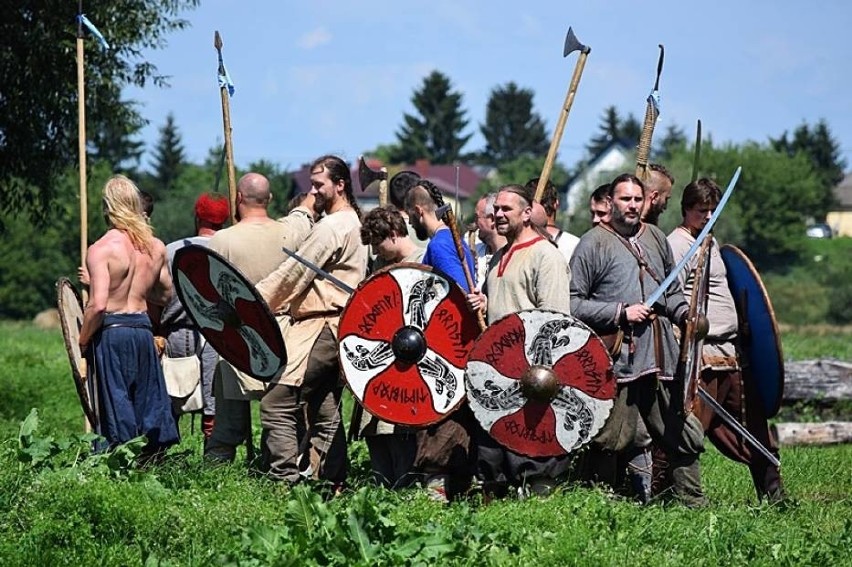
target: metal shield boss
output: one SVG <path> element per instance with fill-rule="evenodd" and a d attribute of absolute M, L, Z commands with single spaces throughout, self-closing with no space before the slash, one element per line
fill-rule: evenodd
<path fill-rule="evenodd" d="M 475 317 L 468 309 L 464 292 L 451 280 L 421 264 L 401 263 L 375 274 L 360 284 L 349 300 L 341 316 L 339 330 L 339 359 L 346 383 L 359 403 L 370 413 L 378 418 L 394 424 L 412 426 L 424 426 L 440 421 L 457 409 L 465 399 L 464 369 L 468 353 L 479 331 Z"/>
<path fill-rule="evenodd" d="M 92 400 L 95 399 L 94 384 L 89 382 L 85 368 L 81 368 L 82 355 L 79 344 L 79 337 L 83 319 L 83 307 L 81 297 L 68 278 L 60 278 L 57 282 L 57 304 L 64 342 L 72 370 L 72 374 L 83 411 L 93 429 L 97 428 L 97 413 Z"/>
<path fill-rule="evenodd" d="M 779 332 L 770 300 L 759 274 L 750 260 L 739 248 L 731 245 L 725 245 L 719 250 L 726 268 L 729 287 L 736 305 L 739 321 L 739 343 L 744 371 L 744 379 L 753 379 L 767 417 L 774 417 L 778 412 L 783 398 L 784 380 L 784 361 Z"/>
<path fill-rule="evenodd" d="M 203 246 L 189 245 L 176 251 L 172 266 L 173 279 L 180 301 L 193 322 L 216 351 L 235 368 L 259 380 L 267 382 L 279 375 L 286 366 L 287 355 L 280 329 L 268 306 L 253 286 L 238 270 L 219 254 Z"/>
<path fill-rule="evenodd" d="M 490 326 L 476 341 L 469 355 L 466 376 L 470 406 L 478 421 L 493 438 L 510 450 L 531 457 L 550 457 L 563 455 L 576 450 L 592 439 L 605 423 L 610 413 L 616 393 L 616 381 L 612 372 L 612 361 L 603 342 L 584 323 L 564 313 L 540 310 L 529 310 L 507 315 Z"/>

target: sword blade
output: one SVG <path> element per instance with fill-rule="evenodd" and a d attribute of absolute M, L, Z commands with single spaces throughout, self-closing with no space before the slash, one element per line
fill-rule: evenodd
<path fill-rule="evenodd" d="M 704 239 L 710 231 L 719 217 L 726 204 L 730 198 L 742 171 L 741 165 L 736 170 L 723 195 L 715 211 L 686 254 L 675 267 L 655 291 L 648 297 L 644 303 L 648 307 L 652 307 L 660 298 L 698 250 Z"/>
<path fill-rule="evenodd" d="M 325 279 L 340 289 L 350 294 L 354 293 L 355 289 L 350 286 L 313 263 L 285 247 L 282 247 L 283 252 L 290 256 L 311 270 L 315 272 L 320 279 Z"/>
<path fill-rule="evenodd" d="M 727 411 L 701 386 L 698 387 L 698 396 L 728 425 L 738 433 L 750 444 L 757 450 L 772 464 L 777 467 L 781 465 L 780 460 L 773 455 L 770 451 Z"/>

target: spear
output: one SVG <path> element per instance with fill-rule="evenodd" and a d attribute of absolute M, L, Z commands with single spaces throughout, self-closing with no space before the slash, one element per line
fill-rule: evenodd
<path fill-rule="evenodd" d="M 697 122 L 696 138 L 694 150 L 694 155 L 692 172 L 691 181 L 696 181 L 698 177 L 699 173 L 699 168 L 701 148 L 702 128 L 701 120 L 699 119 Z"/>
<path fill-rule="evenodd" d="M 659 44 L 660 51 L 657 68 L 656 77 L 653 89 L 647 99 L 646 109 L 642 131 L 637 149 L 637 164 L 635 174 L 641 181 L 646 182 L 648 177 L 648 164 L 653 134 L 656 123 L 659 116 L 659 83 L 664 61 L 664 46 Z"/>
<path fill-rule="evenodd" d="M 218 60 L 218 73 L 222 108 L 225 143 L 225 157 L 227 162 L 228 172 L 230 219 L 232 224 L 236 224 L 236 185 L 232 141 L 232 133 L 229 103 L 229 97 L 234 93 L 234 87 L 231 82 L 223 61 L 222 51 L 223 43 L 218 30 L 214 33 L 214 46 L 217 52 Z"/>
<path fill-rule="evenodd" d="M 87 244 L 87 188 L 85 104 L 84 57 L 84 45 L 82 0 L 78 1 L 77 35 L 76 40 L 78 97 L 78 133 L 80 218 L 80 248 L 81 266 L 86 266 Z M 84 302 L 86 293 L 84 289 Z"/>

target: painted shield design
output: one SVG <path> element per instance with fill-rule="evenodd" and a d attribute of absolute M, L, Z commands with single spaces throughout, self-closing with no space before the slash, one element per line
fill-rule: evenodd
<path fill-rule="evenodd" d="M 723 245 L 720 250 L 726 268 L 729 287 L 736 305 L 740 324 L 740 345 L 743 366 L 750 367 L 750 373 L 762 402 L 767 417 L 774 417 L 778 412 L 783 398 L 784 380 L 784 361 L 779 332 L 771 302 L 759 275 L 749 258 L 737 247 L 730 245 Z"/>
<path fill-rule="evenodd" d="M 458 408 L 465 399 L 464 369 L 469 350 L 480 331 L 475 318 L 468 308 L 463 291 L 444 276 L 421 264 L 401 263 L 379 272 L 363 282 L 352 295 L 341 316 L 339 331 L 339 358 L 345 379 L 352 393 L 368 412 L 394 425 L 425 426 L 441 420 Z"/>
<path fill-rule="evenodd" d="M 94 383 L 88 380 L 85 365 L 81 366 L 83 358 L 79 345 L 79 335 L 83 320 L 83 307 L 81 297 L 68 278 L 60 278 L 57 282 L 57 304 L 64 341 L 72 371 L 72 375 L 83 411 L 93 430 L 97 428 L 97 411 L 91 400 L 95 399 L 94 392 Z"/>
<path fill-rule="evenodd" d="M 176 251 L 172 266 L 173 279 L 180 301 L 195 324 L 207 340 L 221 356 L 237 369 L 259 380 L 267 382 L 280 375 L 286 365 L 287 355 L 280 329 L 269 308 L 249 281 L 223 257 L 203 246 L 189 245 Z"/>
<path fill-rule="evenodd" d="M 560 456 L 576 450 L 592 439 L 605 423 L 610 413 L 616 393 L 616 381 L 612 372 L 612 361 L 603 342 L 582 322 L 564 313 L 540 310 L 529 310 L 505 316 L 490 326 L 476 341 L 469 355 L 466 375 L 469 403 L 478 421 L 493 438 L 510 450 L 532 457 Z"/>

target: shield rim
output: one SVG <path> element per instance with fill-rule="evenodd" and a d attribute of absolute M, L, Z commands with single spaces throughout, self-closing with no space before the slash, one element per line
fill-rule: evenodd
<path fill-rule="evenodd" d="M 91 400 L 88 377 L 83 377 L 80 370 L 72 334 L 72 322 L 67 319 L 63 291 L 66 288 L 70 289 L 76 301 L 76 307 L 79 308 L 80 318 L 82 322 L 84 311 L 81 296 L 68 277 L 61 277 L 56 281 L 57 305 L 65 348 L 72 371 L 72 378 L 75 383 L 76 390 L 85 416 L 93 430 L 97 428 L 97 415 Z M 82 360 L 82 351 L 79 356 Z"/>
<path fill-rule="evenodd" d="M 211 346 L 233 367 L 258 380 L 265 383 L 271 383 L 287 366 L 288 360 L 286 348 L 279 326 L 270 308 L 254 286 L 242 272 L 220 254 L 205 246 L 194 244 L 189 244 L 176 250 L 170 267 L 175 290 L 187 314 Z M 175 276 L 180 259 L 186 255 L 202 253 L 215 259 L 230 269 L 245 286 L 249 291 L 258 306 L 279 331 L 270 345 L 267 341 L 267 346 L 274 352 L 281 352 L 280 358 L 281 362 L 277 370 L 269 376 L 258 375 L 249 366 L 245 368 L 224 357 L 216 348 L 218 341 L 215 335 L 213 341 L 203 326 L 199 324 L 194 313 L 187 306 L 182 288 Z"/>
<path fill-rule="evenodd" d="M 337 357 L 344 383 L 354 400 L 358 404 L 368 413 L 375 418 L 399 427 L 407 427 L 413 429 L 425 428 L 443 421 L 459 410 L 462 404 L 467 402 L 467 385 L 463 377 L 462 382 L 465 388 L 464 395 L 459 396 L 457 401 L 442 415 L 435 419 L 417 424 L 397 423 L 375 414 L 356 396 L 345 373 L 340 351 L 341 337 L 338 336 L 338 342 Z M 451 289 L 455 288 L 463 293 L 462 288 L 450 277 L 442 271 L 426 264 L 414 262 L 399 262 L 381 268 L 359 283 L 347 301 L 341 313 L 340 320 L 342 321 L 351 302 L 362 288 L 377 276 L 382 275 L 395 269 L 406 268 L 413 268 L 421 271 L 439 275 L 451 284 Z M 471 348 L 476 340 L 471 341 Z"/>
<path fill-rule="evenodd" d="M 781 336 L 774 310 L 771 300 L 760 275 L 748 256 L 737 246 L 730 244 L 726 244 L 719 248 L 727 272 L 729 266 L 726 258 L 726 254 L 732 254 L 747 267 L 761 293 L 763 301 L 774 335 L 774 345 L 778 363 L 778 395 L 776 400 L 770 404 L 761 391 L 756 388 L 758 394 L 763 403 L 767 418 L 775 417 L 782 406 L 785 377 L 785 372 L 783 350 L 781 342 Z M 740 327 L 744 316 L 740 311 L 740 306 L 734 296 L 734 301 L 739 319 Z M 751 367 L 755 368 L 754 358 L 750 356 L 749 363 Z M 729 288 L 733 282 L 728 277 Z"/>
<path fill-rule="evenodd" d="M 598 334 L 586 323 L 574 315 L 552 309 L 535 309 L 525 309 L 507 314 L 491 324 L 475 339 L 473 349 L 489 329 L 508 318 L 518 316 L 522 313 L 537 312 L 567 316 L 582 324 L 590 333 L 589 340 L 595 339 L 599 342 L 602 350 L 606 356 L 612 371 L 613 361 L 608 349 Z M 618 383 L 616 377 L 612 374 L 615 395 L 610 400 L 613 404 L 609 409 L 603 424 L 588 440 L 572 450 L 549 456 L 544 458 L 559 458 L 574 454 L 582 450 L 592 442 L 610 419 L 615 402 L 618 396 Z M 529 455 L 513 447 L 509 447 L 490 435 L 490 433 L 479 420 L 476 413 L 472 411 L 475 420 L 479 427 L 502 447 L 523 455 L 528 458 L 543 458 Z M 466 367 L 464 380 L 468 380 Z M 466 391 L 471 391 L 466 382 Z"/>

